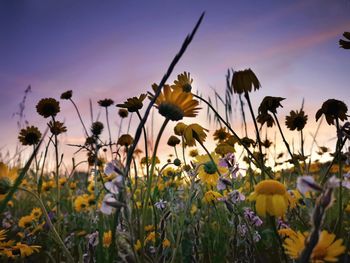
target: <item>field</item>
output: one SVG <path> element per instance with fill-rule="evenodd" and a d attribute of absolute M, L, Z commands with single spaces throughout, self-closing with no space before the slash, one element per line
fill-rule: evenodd
<path fill-rule="evenodd" d="M 302 107 L 293 111 L 287 116 L 280 116 L 278 112 L 285 98 L 266 96 L 259 105 L 252 105 L 251 98 L 256 91 L 264 91 L 255 73 L 250 69 L 229 72 L 227 76 L 227 88 L 224 96 L 216 95 L 221 104 L 220 109 L 213 105 L 214 98 L 206 98 L 191 87 L 193 80 L 189 72 L 172 74 L 175 66 L 185 53 L 201 24 L 202 16 L 179 50 L 160 82 L 142 94 L 117 103 L 108 98 L 98 101 L 106 120 L 86 124 L 82 120 L 73 90 L 66 91 L 58 98 L 43 98 L 36 104 L 36 111 L 48 125 L 45 132 L 30 124 L 19 131 L 18 139 L 23 146 L 33 150 L 26 161 L 16 157 L 0 163 L 0 212 L 1 216 L 0 237 L 0 262 L 302 262 L 348 262 L 350 243 L 350 154 L 347 148 L 350 131 L 348 108 L 343 101 L 331 98 L 323 103 L 317 112 L 306 113 Z M 60 137 L 69 129 L 61 120 L 60 107 L 64 103 L 72 105 L 72 117 L 81 122 L 86 143 L 74 146 L 85 161 L 72 164 L 68 172 L 62 166 L 62 154 L 59 150 Z M 310 118 L 333 128 L 336 143 L 332 150 L 320 145 L 315 146 L 315 154 L 328 160 L 323 162 L 310 159 L 304 148 L 304 128 Z M 229 120 L 232 112 L 231 100 L 232 96 L 239 96 L 240 102 L 248 107 L 244 117 L 253 121 L 255 129 L 248 134 L 237 134 Z M 119 107 L 120 126 L 127 125 L 132 115 L 139 120 L 138 128 L 117 136 L 110 132 L 110 108 Z M 272 155 L 270 149 L 276 148 L 276 141 L 262 138 L 262 130 L 276 127 L 283 142 L 281 155 Z M 165 161 L 159 149 L 159 143 L 170 123 L 176 124 L 166 144 L 174 151 Z M 163 121 L 152 143 L 146 126 L 151 120 L 151 110 L 163 117 Z M 197 123 L 196 116 L 205 109 L 217 125 L 216 131 L 205 130 L 205 124 Z M 301 142 L 299 150 L 291 147 L 285 135 L 286 130 L 292 131 Z M 339 42 L 348 56 L 350 33 L 344 33 L 345 40 Z M 208 140 L 215 141 L 215 147 L 207 147 Z M 107 131 L 108 138 L 101 138 L 102 131 Z M 56 157 L 49 164 L 48 157 L 51 155 Z"/>

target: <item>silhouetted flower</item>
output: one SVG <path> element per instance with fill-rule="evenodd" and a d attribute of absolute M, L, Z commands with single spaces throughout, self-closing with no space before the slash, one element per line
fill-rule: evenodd
<path fill-rule="evenodd" d="M 268 112 L 269 111 L 276 114 L 277 112 L 277 108 L 280 107 L 284 107 L 279 103 L 285 99 L 285 98 L 269 96 L 265 96 L 258 109 L 260 115 Z"/>
<path fill-rule="evenodd" d="M 260 113 L 257 117 L 257 122 L 261 124 L 262 125 L 267 124 L 267 127 L 272 127 L 274 124 L 275 123 L 273 117 L 272 118 L 271 114 L 267 113 Z"/>
<path fill-rule="evenodd" d="M 125 109 L 119 109 L 118 114 L 121 118 L 126 118 L 128 115 L 128 111 Z"/>
<path fill-rule="evenodd" d="M 180 143 L 180 139 L 173 135 L 171 136 L 170 136 L 167 143 L 168 145 L 173 147 Z"/>
<path fill-rule="evenodd" d="M 105 107 L 106 108 L 112 105 L 114 102 L 112 99 L 106 99 L 108 98 L 101 100 L 98 101 L 98 103 L 101 107 Z"/>
<path fill-rule="evenodd" d="M 131 135 L 127 134 L 124 134 L 120 136 L 117 142 L 118 145 L 124 146 L 128 147 L 129 146 L 133 143 L 133 139 Z"/>
<path fill-rule="evenodd" d="M 124 108 L 125 108 L 130 112 L 135 112 L 139 110 L 143 107 L 143 101 L 146 97 L 147 96 L 146 94 L 142 94 L 138 97 L 135 97 L 129 98 L 122 104 L 117 104 L 117 107 Z"/>
<path fill-rule="evenodd" d="M 50 132 L 55 135 L 58 135 L 67 131 L 67 129 L 62 122 L 56 121 L 51 121 L 48 123 L 49 129 L 50 127 Z"/>
<path fill-rule="evenodd" d="M 340 47 L 344 49 L 350 49 L 350 32 L 344 32 L 343 35 L 347 40 L 340 39 L 339 42 Z"/>
<path fill-rule="evenodd" d="M 250 92 L 252 91 L 252 87 L 254 87 L 254 91 L 260 88 L 261 86 L 259 81 L 257 77 L 253 71 L 249 68 L 242 71 L 235 71 L 233 74 L 231 86 L 231 92 L 233 89 L 234 93 L 236 93 L 241 94 L 245 92 Z"/>
<path fill-rule="evenodd" d="M 174 85 L 170 86 L 174 89 L 179 88 L 184 92 L 191 92 L 192 88 L 192 84 L 193 80 L 190 76 L 190 73 L 185 72 L 181 74 L 180 73 L 177 77 L 177 80 L 174 81 Z"/>
<path fill-rule="evenodd" d="M 286 120 L 285 123 L 287 127 L 291 130 L 295 130 L 296 128 L 299 132 L 300 131 L 305 127 L 308 117 L 304 112 L 303 110 L 300 110 L 300 112 L 292 110 L 289 116 L 286 116 Z"/>
<path fill-rule="evenodd" d="M 60 97 L 62 99 L 67 100 L 71 99 L 72 95 L 72 90 L 68 90 L 68 91 L 62 93 Z"/>
<path fill-rule="evenodd" d="M 43 98 L 45 99 L 41 99 L 36 106 L 37 112 L 42 116 L 45 118 L 47 118 L 53 116 L 53 117 L 57 115 L 58 112 L 60 112 L 60 109 L 59 102 L 53 98 Z"/>
<path fill-rule="evenodd" d="M 40 141 L 41 137 L 41 133 L 36 126 L 29 126 L 24 129 L 21 129 L 21 130 L 18 137 L 19 141 L 23 144 L 21 145 L 33 145 L 37 144 Z"/>
<path fill-rule="evenodd" d="M 91 127 L 91 131 L 93 135 L 98 136 L 101 134 L 104 127 L 104 126 L 101 122 L 97 121 L 93 123 Z"/>
<path fill-rule="evenodd" d="M 341 101 L 334 99 L 329 99 L 323 103 L 321 109 L 318 110 L 316 114 L 316 121 L 324 114 L 326 118 L 326 120 L 329 125 L 333 124 L 334 126 L 334 120 L 338 118 L 338 119 L 343 120 L 341 121 L 347 120 L 347 113 L 348 109 L 345 103 Z"/>

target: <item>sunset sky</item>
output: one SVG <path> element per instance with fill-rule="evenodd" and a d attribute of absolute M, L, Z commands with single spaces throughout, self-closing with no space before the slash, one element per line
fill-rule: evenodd
<path fill-rule="evenodd" d="M 34 0 L 29 1 L 0 1 L 0 124 L 2 128 L 0 135 L 0 148 L 3 153 L 7 150 L 13 151 L 17 143 L 17 130 L 15 113 L 28 85 L 32 86 L 32 92 L 28 95 L 25 112 L 26 120 L 44 130 L 47 123 L 36 113 L 35 105 L 42 97 L 52 97 L 59 99 L 60 94 L 67 90 L 73 90 L 73 98 L 81 110 L 85 122 L 90 126 L 89 99 L 92 99 L 96 117 L 99 110 L 97 100 L 111 98 L 117 103 L 123 102 L 126 98 L 146 92 L 154 82 L 158 83 L 165 72 L 171 60 L 179 49 L 185 37 L 191 30 L 202 12 L 206 12 L 203 22 L 189 48 L 175 69 L 171 81 L 181 72 L 190 71 L 194 81 L 194 89 L 205 95 L 211 95 L 213 89 L 224 95 L 226 73 L 228 68 L 236 70 L 252 68 L 262 83 L 261 89 L 251 95 L 255 111 L 263 97 L 268 95 L 284 97 L 283 108 L 279 113 L 284 128 L 284 119 L 290 110 L 299 109 L 304 98 L 305 109 L 309 116 L 306 135 L 310 142 L 309 132 L 313 132 L 316 126 L 314 115 L 325 100 L 331 98 L 340 99 L 350 106 L 350 52 L 339 48 L 338 41 L 345 30 L 350 31 L 350 0 L 254 1 L 173 1 L 167 0 L 151 1 L 42 1 Z M 62 138 L 62 143 L 83 143 L 83 133 L 72 105 L 66 101 L 61 101 L 61 112 L 57 118 L 65 123 L 69 130 Z M 334 146 L 335 140 L 334 130 L 324 123 L 317 142 Z M 188 123 L 196 121 L 206 128 L 215 129 L 207 123 L 205 108 L 199 118 L 183 120 Z M 112 131 L 116 138 L 118 128 L 117 107 L 111 108 Z M 233 115 L 232 123 L 242 135 L 239 113 Z M 170 127 L 164 139 L 171 133 Z M 66 149 L 67 155 L 73 153 Z M 100 118 L 104 121 L 103 111 Z"/>

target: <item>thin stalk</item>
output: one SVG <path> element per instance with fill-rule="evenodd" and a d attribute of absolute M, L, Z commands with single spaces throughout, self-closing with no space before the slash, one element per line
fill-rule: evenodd
<path fill-rule="evenodd" d="M 200 140 L 197 140 L 197 141 L 202 147 L 205 151 L 209 157 L 212 163 L 216 166 L 216 164 L 210 153 L 204 145 Z M 218 174 L 219 174 L 220 178 L 222 176 L 219 170 L 220 169 L 216 169 Z"/>
<path fill-rule="evenodd" d="M 260 160 L 262 171 L 261 175 L 263 180 L 265 179 L 265 172 L 264 159 L 262 149 L 262 145 L 256 119 L 254 113 L 251 103 L 249 95 L 248 91 L 247 93 L 246 91 L 244 95 L 246 99 L 247 100 L 250 111 L 253 121 L 256 133 L 256 138 L 257 138 L 260 155 L 259 154 Z"/>
<path fill-rule="evenodd" d="M 340 145 L 341 137 L 339 137 L 341 133 L 340 134 L 340 129 L 339 120 L 340 119 L 336 118 L 336 127 L 338 136 L 337 137 L 337 146 L 336 146 L 338 154 L 339 177 L 340 181 L 338 192 L 339 208 L 339 214 L 337 222 L 338 222 L 337 227 L 337 233 L 340 233 L 342 229 L 343 209 L 342 203 L 343 198 L 342 193 L 342 184 L 343 180 L 342 171 L 342 159 Z"/>
<path fill-rule="evenodd" d="M 112 142 L 112 140 L 110 127 L 109 120 L 108 107 L 105 107 L 106 117 L 107 126 L 108 130 L 109 138 L 109 145 L 112 157 L 113 160 Z"/>
<path fill-rule="evenodd" d="M 80 121 L 84 129 L 86 136 L 87 137 L 89 137 L 88 133 L 83 121 L 77 106 L 76 105 L 72 99 L 70 97 L 69 101 L 70 100 L 75 108 L 76 111 L 78 115 Z"/>
<path fill-rule="evenodd" d="M 149 174 L 149 168 L 148 151 L 148 143 L 146 130 L 144 126 L 143 126 L 144 142 L 145 146 L 145 150 L 146 166 L 146 177 L 148 180 Z M 140 111 L 136 111 L 138 117 L 141 122 L 142 118 L 139 112 Z"/>
<path fill-rule="evenodd" d="M 18 189 L 26 192 L 30 194 L 38 201 L 41 208 L 46 219 L 46 221 L 53 233 L 55 237 L 56 242 L 60 245 L 67 257 L 68 261 L 73 263 L 75 262 L 74 259 L 67 248 L 64 243 L 53 224 L 48 214 L 45 206 L 40 197 L 40 196 L 29 190 L 21 187 L 18 187 Z"/>
<path fill-rule="evenodd" d="M 59 163 L 58 144 L 58 138 L 57 134 L 54 134 L 54 139 L 55 157 L 56 166 L 55 169 L 55 173 L 56 189 L 57 187 L 56 194 L 56 200 L 57 216 L 58 220 L 57 221 L 57 230 L 59 234 L 60 232 L 60 219 L 61 221 L 60 214 L 60 193 L 59 174 Z M 53 123 L 55 123 L 55 119 L 53 115 L 52 117 Z"/>

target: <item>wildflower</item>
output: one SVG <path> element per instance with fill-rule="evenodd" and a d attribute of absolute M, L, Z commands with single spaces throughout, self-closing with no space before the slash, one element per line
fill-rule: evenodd
<path fill-rule="evenodd" d="M 104 184 L 106 189 L 110 192 L 110 193 L 115 194 L 119 193 L 119 188 L 123 187 L 123 177 L 121 175 L 117 175 L 111 182 L 107 182 Z"/>
<path fill-rule="evenodd" d="M 59 102 L 53 98 L 43 98 L 45 99 L 41 99 L 36 106 L 37 112 L 42 116 L 45 118 L 52 117 L 56 116 L 59 111 L 60 113 L 60 109 Z"/>
<path fill-rule="evenodd" d="M 63 125 L 65 124 L 59 121 L 50 121 L 48 124 L 49 129 L 50 127 L 50 132 L 55 135 L 58 135 L 67 131 L 67 128 Z"/>
<path fill-rule="evenodd" d="M 260 123 L 262 125 L 267 124 L 267 127 L 274 127 L 272 126 L 276 123 L 275 122 L 273 118 L 270 113 L 265 112 L 261 112 L 263 113 L 259 113 L 256 119 L 258 123 Z"/>
<path fill-rule="evenodd" d="M 297 187 L 298 191 L 302 194 L 304 194 L 310 191 L 322 191 L 322 188 L 317 184 L 312 176 L 299 176 L 297 180 Z"/>
<path fill-rule="evenodd" d="M 281 101 L 285 99 L 285 98 L 278 97 L 266 96 L 261 103 L 258 109 L 260 115 L 261 114 L 265 114 L 269 111 L 276 114 L 277 112 L 277 108 L 279 107 L 283 107 L 280 103 Z"/>
<path fill-rule="evenodd" d="M 190 76 L 190 73 L 185 72 L 181 74 L 180 73 L 177 77 L 177 80 L 174 81 L 174 85 L 170 86 L 174 89 L 180 89 L 184 92 L 191 92 L 192 88 L 192 84 L 193 80 Z"/>
<path fill-rule="evenodd" d="M 67 178 L 63 177 L 61 178 L 59 178 L 59 183 L 60 187 L 64 187 L 65 186 L 67 182 Z"/>
<path fill-rule="evenodd" d="M 286 189 L 286 187 L 281 183 L 275 180 L 265 180 L 255 185 L 254 192 L 250 195 L 249 200 L 252 201 L 256 201 L 255 205 L 258 215 L 265 217 L 267 213 L 272 216 L 281 217 L 284 215 L 288 207 L 290 196 Z"/>
<path fill-rule="evenodd" d="M 99 233 L 100 232 L 96 231 L 88 235 L 87 236 L 88 242 L 90 246 L 95 247 L 99 244 Z"/>
<path fill-rule="evenodd" d="M 21 217 L 18 223 L 18 226 L 22 228 L 27 228 L 33 225 L 32 224 L 32 223 L 34 220 L 35 219 L 33 215 L 29 215 Z"/>
<path fill-rule="evenodd" d="M 253 242 L 257 243 L 261 240 L 261 236 L 260 235 L 256 230 L 253 234 L 253 238 L 252 236 Z"/>
<path fill-rule="evenodd" d="M 227 132 L 225 127 L 218 129 L 214 132 L 213 136 L 214 140 L 219 140 L 217 141 L 221 142 L 227 139 L 229 135 L 229 133 Z"/>
<path fill-rule="evenodd" d="M 77 212 L 83 212 L 87 210 L 85 209 L 87 209 L 89 205 L 87 195 L 81 195 L 77 197 L 74 202 L 74 207 Z"/>
<path fill-rule="evenodd" d="M 199 165 L 198 171 L 198 175 L 202 182 L 210 186 L 216 186 L 217 182 L 219 178 L 219 174 L 218 171 L 222 174 L 226 173 L 227 171 L 226 167 L 221 167 L 217 165 L 217 164 L 219 160 L 219 156 L 216 154 L 211 154 L 212 158 L 214 161 L 214 163 L 208 155 L 200 155 L 196 157 L 196 160 L 200 166 Z"/>
<path fill-rule="evenodd" d="M 147 232 L 154 231 L 155 228 L 154 225 L 146 225 L 144 228 L 145 231 Z"/>
<path fill-rule="evenodd" d="M 244 214 L 243 212 L 244 217 L 250 225 L 255 226 L 253 227 L 258 227 L 262 225 L 263 223 L 263 222 L 260 218 L 260 217 L 255 214 L 250 208 L 244 208 Z"/>
<path fill-rule="evenodd" d="M 51 181 L 43 182 L 42 186 L 42 190 L 45 192 L 47 192 L 51 190 L 54 186 L 54 182 L 50 180 Z"/>
<path fill-rule="evenodd" d="M 167 202 L 168 201 L 163 201 L 161 198 L 159 201 L 155 203 L 155 207 L 160 210 L 164 210 L 166 208 Z"/>
<path fill-rule="evenodd" d="M 1 242 L 6 239 L 6 234 L 7 230 L 3 230 L 5 229 L 1 230 L 0 231 L 0 242 Z"/>
<path fill-rule="evenodd" d="M 128 111 L 125 109 L 119 109 L 118 114 L 121 118 L 126 118 L 128 115 Z"/>
<path fill-rule="evenodd" d="M 181 120 L 184 117 L 194 117 L 197 115 L 197 111 L 201 108 L 198 107 L 199 103 L 197 100 L 193 99 L 193 94 L 186 92 L 184 92 L 180 89 L 172 89 L 169 85 L 164 85 L 163 92 L 156 98 L 155 104 L 158 109 L 159 113 L 166 118 L 175 121 Z M 156 84 L 153 84 L 152 87 L 155 92 L 157 91 L 158 87 Z M 150 98 L 153 98 L 153 95 L 150 95 Z"/>
<path fill-rule="evenodd" d="M 72 90 L 68 90 L 68 91 L 62 93 L 60 97 L 62 99 L 66 100 L 70 100 L 72 96 Z"/>
<path fill-rule="evenodd" d="M 164 249 L 170 247 L 170 243 L 171 244 L 169 240 L 166 238 L 165 238 L 162 243 L 162 245 Z"/>
<path fill-rule="evenodd" d="M 146 244 L 148 242 L 150 242 L 154 243 L 156 238 L 156 233 L 153 231 L 149 233 L 148 234 L 145 240 Z"/>
<path fill-rule="evenodd" d="M 296 234 L 295 231 L 290 228 L 282 228 L 278 230 L 278 233 L 281 237 L 286 238 L 290 237 Z"/>
<path fill-rule="evenodd" d="M 248 231 L 248 229 L 246 225 L 247 224 L 240 224 L 237 226 L 237 230 L 239 234 L 241 237 L 245 237 Z"/>
<path fill-rule="evenodd" d="M 135 251 L 139 251 L 140 250 L 142 246 L 140 240 L 137 240 L 135 244 L 134 245 L 134 249 Z"/>
<path fill-rule="evenodd" d="M 122 104 L 117 104 L 117 107 L 124 108 L 125 108 L 130 112 L 136 112 L 142 108 L 143 106 L 143 101 L 147 96 L 146 94 L 142 94 L 138 97 L 135 97 L 129 98 Z"/>
<path fill-rule="evenodd" d="M 234 190 L 228 194 L 228 197 L 230 201 L 234 204 L 237 204 L 245 200 L 245 196 L 240 192 L 238 190 Z"/>
<path fill-rule="evenodd" d="M 250 137 L 243 137 L 239 143 L 241 145 L 243 145 L 248 148 L 251 146 L 254 146 L 255 145 L 255 141 L 254 140 L 249 138 Z"/>
<path fill-rule="evenodd" d="M 111 215 L 115 208 L 120 207 L 123 205 L 118 201 L 117 200 L 114 194 L 111 194 L 109 193 L 105 195 L 101 205 L 100 210 L 103 214 L 110 215 Z"/>
<path fill-rule="evenodd" d="M 98 101 L 99 106 L 107 108 L 108 107 L 110 106 L 115 102 L 111 99 L 106 99 L 108 98 L 101 100 Z"/>
<path fill-rule="evenodd" d="M 170 136 L 167 142 L 168 145 L 172 147 L 174 147 L 180 143 L 180 139 L 173 135 L 171 136 Z"/>
<path fill-rule="evenodd" d="M 226 143 L 221 143 L 216 146 L 215 151 L 216 153 L 222 155 L 222 156 L 226 154 L 233 153 L 235 152 L 235 148 L 232 146 Z"/>
<path fill-rule="evenodd" d="M 191 149 L 189 153 L 190 157 L 194 157 L 198 156 L 198 150 L 196 149 L 192 149 L 192 151 Z"/>
<path fill-rule="evenodd" d="M 40 140 L 42 135 L 41 134 L 37 127 L 33 126 L 29 126 L 24 129 L 21 129 L 21 130 L 18 137 L 19 141 L 23 144 L 21 145 L 36 145 Z"/>
<path fill-rule="evenodd" d="M 95 182 L 94 181 L 90 181 L 90 183 L 88 185 L 87 189 L 89 193 L 94 193 L 95 189 Z"/>
<path fill-rule="evenodd" d="M 206 203 L 210 203 L 218 201 L 219 198 L 222 198 L 222 195 L 219 193 L 215 191 L 209 190 L 211 191 L 207 191 L 204 196 L 204 200 Z"/>
<path fill-rule="evenodd" d="M 127 134 L 124 134 L 120 136 L 117 142 L 117 144 L 123 146 L 127 147 L 131 145 L 133 143 L 133 139 L 131 135 Z"/>
<path fill-rule="evenodd" d="M 71 190 L 75 190 L 77 186 L 77 183 L 75 182 L 71 182 L 69 183 L 69 187 Z"/>
<path fill-rule="evenodd" d="M 230 180 L 222 176 L 221 178 L 220 176 L 217 182 L 217 189 L 220 191 L 224 190 L 228 187 L 226 186 L 232 186 L 232 184 Z"/>
<path fill-rule="evenodd" d="M 91 131 L 94 136 L 99 136 L 101 134 L 104 127 L 104 126 L 101 122 L 97 121 L 93 123 L 92 122 Z"/>
<path fill-rule="evenodd" d="M 40 250 L 41 246 L 32 245 L 29 245 L 19 242 L 15 244 L 17 245 L 13 247 L 13 250 L 19 250 L 22 258 L 29 256 L 34 253 L 39 252 L 39 248 Z"/>
<path fill-rule="evenodd" d="M 0 196 L 7 194 L 8 192 L 11 188 L 12 184 L 9 178 L 5 177 L 0 175 Z M 1 198 L 0 198 L 1 201 L 3 199 Z"/>
<path fill-rule="evenodd" d="M 291 130 L 295 130 L 296 128 L 299 132 L 300 131 L 305 127 L 308 117 L 304 112 L 303 110 L 297 111 L 293 111 L 292 109 L 289 116 L 286 116 L 286 120 L 285 123 L 287 127 Z"/>
<path fill-rule="evenodd" d="M 31 216 L 37 220 L 41 217 L 42 213 L 42 212 L 41 208 L 33 208 L 30 215 Z"/>
<path fill-rule="evenodd" d="M 231 85 L 230 89 L 234 91 L 234 93 L 242 94 L 243 93 L 252 91 L 252 87 L 254 87 L 254 91 L 259 89 L 261 86 L 259 81 L 254 72 L 249 68 L 241 71 L 235 71 L 233 74 Z"/>
<path fill-rule="evenodd" d="M 104 231 L 103 238 L 103 247 L 108 248 L 109 248 L 110 244 L 111 246 L 112 240 L 112 233 L 110 229 L 109 231 L 105 232 Z"/>
<path fill-rule="evenodd" d="M 174 133 L 179 136 L 182 136 L 183 135 L 185 130 L 187 126 L 187 125 L 181 122 L 179 122 L 175 125 L 174 129 Z"/>
<path fill-rule="evenodd" d="M 317 245 L 316 245 L 313 250 L 309 261 L 316 262 L 322 262 L 326 261 L 331 262 L 337 262 L 340 255 L 344 253 L 346 248 L 343 244 L 342 246 L 343 240 L 338 238 L 335 242 L 336 237 L 334 233 L 330 233 L 327 231 L 323 230 L 320 235 Z M 298 232 L 291 235 L 285 239 L 283 246 L 285 248 L 286 254 L 290 256 L 293 259 L 298 259 L 305 247 L 306 240 L 308 236 L 308 233 L 304 233 Z"/>
<path fill-rule="evenodd" d="M 207 136 L 205 132 L 207 132 L 209 131 L 198 124 L 191 124 L 186 127 L 186 128 L 183 135 L 188 146 L 192 146 L 196 145 L 196 141 L 200 142 L 201 145 L 205 140 Z"/>
<path fill-rule="evenodd" d="M 347 113 L 348 109 L 345 103 L 341 101 L 334 99 L 329 99 L 323 103 L 321 108 L 317 111 L 316 116 L 316 122 L 320 118 L 322 114 L 324 114 L 326 118 L 326 120 L 329 125 L 334 124 L 335 119 L 339 119 L 343 121 L 348 119 L 347 118 Z"/>
<path fill-rule="evenodd" d="M 346 40 L 340 39 L 339 42 L 340 47 L 344 49 L 350 49 L 350 32 L 344 32 L 343 35 Z"/>

